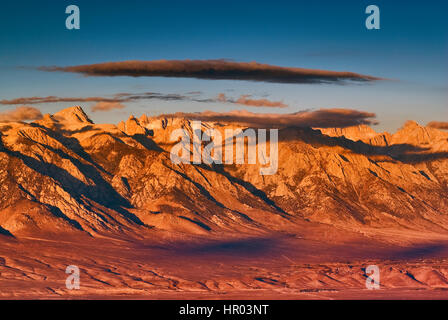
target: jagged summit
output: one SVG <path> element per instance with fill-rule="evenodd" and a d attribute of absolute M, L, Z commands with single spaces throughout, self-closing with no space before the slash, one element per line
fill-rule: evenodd
<path fill-rule="evenodd" d="M 128 135 L 132 136 L 138 134 L 146 135 L 147 133 L 147 129 L 141 124 L 139 120 L 134 117 L 134 115 L 130 115 L 127 121 L 125 122 L 122 121 L 117 125 L 119 130 L 120 130 Z"/>
<path fill-rule="evenodd" d="M 328 136 L 333 137 L 344 137 L 350 140 L 355 141 L 361 141 L 366 143 L 370 145 L 379 146 L 389 146 L 391 138 L 391 134 L 387 132 L 381 133 L 377 133 L 374 129 L 367 125 L 363 124 L 363 125 L 354 126 L 343 128 L 327 128 L 319 129 L 322 133 Z"/>
<path fill-rule="evenodd" d="M 419 125 L 416 121 L 408 120 L 392 137 L 392 144 L 406 144 L 423 147 L 425 148 L 440 149 L 448 148 L 448 132 L 433 128 Z"/>
<path fill-rule="evenodd" d="M 84 123 L 88 123 L 93 124 L 93 122 L 87 115 L 84 111 L 81 106 L 74 106 L 62 110 L 58 112 L 53 115 L 53 118 L 59 121 L 68 122 Z"/>
<path fill-rule="evenodd" d="M 373 129 L 369 126 L 364 124 L 362 125 L 354 126 L 342 128 L 318 128 L 321 132 L 329 136 L 345 136 L 346 138 L 354 141 L 368 139 L 372 138 L 379 134 Z"/>
<path fill-rule="evenodd" d="M 147 115 L 145 114 L 144 114 L 139 118 L 139 122 L 144 125 L 147 125 L 150 121 Z"/>
<path fill-rule="evenodd" d="M 421 126 L 415 121 L 413 120 L 407 120 L 403 126 L 403 128 L 416 128 Z"/>

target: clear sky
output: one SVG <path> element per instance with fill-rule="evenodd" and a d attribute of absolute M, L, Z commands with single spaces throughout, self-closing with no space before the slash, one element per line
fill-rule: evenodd
<path fill-rule="evenodd" d="M 375 130 L 394 131 L 410 118 L 424 124 L 430 121 L 448 121 L 448 2 L 431 0 L 419 1 L 279 1 L 193 1 L 94 1 L 35 1 L 4 1 L 0 5 L 0 100 L 27 97 L 59 96 L 64 97 L 110 96 L 122 92 L 154 92 L 166 94 L 184 94 L 194 91 L 202 92 L 197 96 L 204 99 L 216 97 L 220 93 L 235 99 L 243 95 L 283 102 L 289 106 L 283 109 L 255 108 L 220 102 L 168 101 L 153 99 L 126 103 L 125 109 L 91 113 L 92 102 L 80 103 L 95 122 L 118 122 L 132 113 L 136 115 L 183 111 L 188 112 L 209 110 L 226 112 L 237 109 L 245 109 L 255 112 L 293 112 L 308 109 L 333 108 L 348 108 L 377 113 L 379 124 Z M 139 77 L 86 77 L 73 73 L 47 72 L 35 69 L 42 66 L 69 66 L 129 60 L 154 60 L 227 59 L 240 62 L 256 62 L 279 66 L 354 72 L 393 80 L 346 84 L 291 84 L 230 80 L 205 80 L 185 78 Z M 78 5 L 81 13 L 81 30 L 67 30 L 65 8 L 72 3 Z M 375 3 L 380 9 L 380 30 L 367 30 L 365 26 L 365 7 Z M 32 105 L 44 112 L 53 113 L 74 103 L 61 102 Z M 0 112 L 17 107 L 12 105 L 0 105 Z"/>

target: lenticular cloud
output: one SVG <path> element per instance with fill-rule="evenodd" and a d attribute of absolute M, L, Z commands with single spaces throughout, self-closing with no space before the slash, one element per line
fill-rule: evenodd
<path fill-rule="evenodd" d="M 125 61 L 63 67 L 56 66 L 38 68 L 41 70 L 53 72 L 58 71 L 63 72 L 78 73 L 87 76 L 120 76 L 143 77 L 163 77 L 192 78 L 214 80 L 242 80 L 266 82 L 281 83 L 339 83 L 349 81 L 365 82 L 370 81 L 381 80 L 381 78 L 351 72 L 341 71 L 331 71 L 315 69 L 308 69 L 292 67 L 284 67 L 253 62 L 235 62 L 221 59 L 219 60 L 167 60 L 145 61 Z"/>

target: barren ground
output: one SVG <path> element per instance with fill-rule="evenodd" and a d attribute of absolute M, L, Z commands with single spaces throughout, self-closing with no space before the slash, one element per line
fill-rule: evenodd
<path fill-rule="evenodd" d="M 386 232 L 379 236 L 353 234 L 326 227 L 311 224 L 300 232 L 285 234 L 262 234 L 245 237 L 234 235 L 218 238 L 199 236 L 174 236 L 170 233 L 155 231 L 145 238 L 133 239 L 112 237 L 66 237 L 40 238 L 23 236 L 15 239 L 3 239 L 0 251 L 0 299 L 78 299 L 82 298 L 99 299 L 327 299 L 448 299 L 448 239 L 415 234 L 396 234 L 399 243 L 384 241 L 384 237 L 393 238 Z M 365 286 L 365 267 L 372 264 L 378 265 L 381 273 L 381 290 L 367 290 Z M 81 290 L 69 290 L 65 288 L 66 270 L 67 265 L 77 265 L 81 271 Z"/>

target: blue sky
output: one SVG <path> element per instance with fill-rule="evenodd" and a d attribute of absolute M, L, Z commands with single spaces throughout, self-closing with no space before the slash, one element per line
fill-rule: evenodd
<path fill-rule="evenodd" d="M 394 131 L 406 120 L 412 119 L 424 124 L 433 120 L 448 121 L 448 28 L 446 20 L 448 5 L 445 1 L 208 1 L 70 1 L 16 1 L 8 4 L 2 3 L 0 9 L 0 99 L 49 95 L 73 97 L 106 96 L 121 92 L 154 92 L 183 94 L 192 91 L 202 91 L 201 98 L 214 97 L 221 92 L 235 99 L 246 93 L 255 98 L 266 97 L 271 100 L 280 100 L 290 106 L 280 112 L 293 112 L 306 109 L 333 108 L 347 108 L 375 112 L 380 123 L 376 129 Z M 191 59 L 218 59 L 222 58 L 246 62 L 253 61 L 279 66 L 355 72 L 395 80 L 361 84 L 286 84 L 225 80 L 202 80 L 179 78 L 141 77 L 84 77 L 79 74 L 47 72 L 34 69 L 40 66 L 66 66 L 128 60 Z M 131 113 L 136 115 L 180 111 L 188 112 L 210 110 L 225 112 L 236 109 L 246 109 L 253 112 L 279 112 L 268 108 L 250 108 L 233 104 L 178 101 L 145 100 L 126 104 L 127 109 L 107 112 L 89 113 L 95 122 L 117 122 Z M 79 5 L 81 13 L 81 30 L 67 30 L 65 26 L 65 7 L 71 4 Z M 370 4 L 378 5 L 381 13 L 381 30 L 367 30 L 365 26 L 365 8 Z M 53 113 L 74 103 L 35 104 L 44 113 Z M 0 111 L 15 108 L 9 105 L 0 105 Z M 87 112 L 92 103 L 82 104 Z"/>

